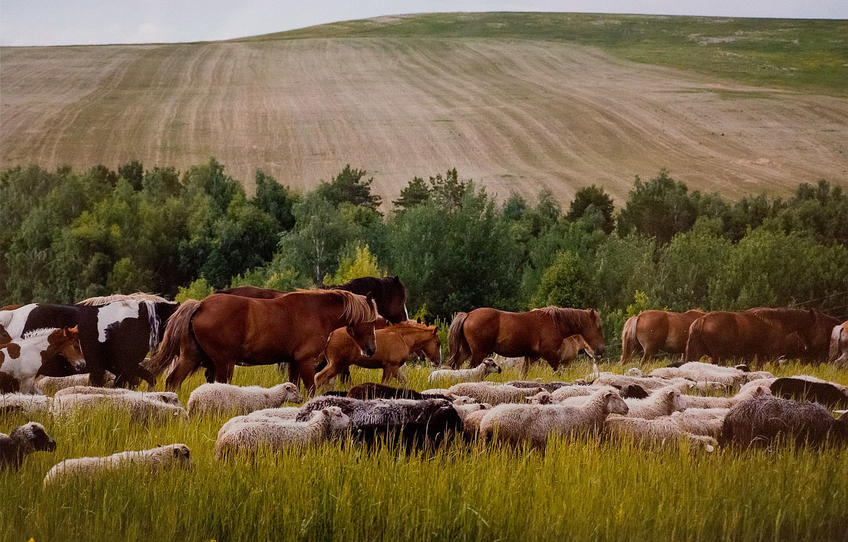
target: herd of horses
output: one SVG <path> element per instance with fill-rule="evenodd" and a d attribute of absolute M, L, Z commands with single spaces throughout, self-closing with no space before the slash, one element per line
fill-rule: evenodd
<path fill-rule="evenodd" d="M 204 368 L 207 382 L 230 382 L 236 365 L 289 364 L 289 379 L 310 389 L 326 385 L 336 375 L 344 376 L 351 365 L 383 369 L 383 381 L 400 376 L 399 368 L 412 353 L 426 356 L 435 366 L 441 364 L 441 347 L 437 328 L 409 320 L 406 304 L 408 291 L 397 277 L 365 277 L 338 286 L 284 292 L 247 286 L 219 291 L 201 300 L 189 300 L 180 304 L 147 294 L 116 295 L 89 299 L 74 305 L 31 304 L 0 309 L 0 343 L 14 344 L 41 329 L 74 329 L 92 385 L 102 385 L 107 370 L 116 376 L 116 385 L 136 386 L 144 379 L 151 387 L 167 369 L 166 388 L 174 390 L 192 373 Z M 622 362 L 629 362 L 638 346 L 643 349 L 643 363 L 660 351 L 682 354 L 687 361 L 708 357 L 717 363 L 732 358 L 774 359 L 779 356 L 824 359 L 840 321 L 816 310 L 780 308 L 760 308 L 737 312 L 689 312 L 646 311 L 626 321 L 622 336 Z M 456 370 L 468 359 L 474 368 L 491 354 L 524 358 L 524 368 L 542 358 L 555 369 L 565 361 L 566 339 L 580 334 L 590 356 L 604 356 L 605 344 L 600 315 L 593 309 L 548 307 L 519 313 L 483 308 L 458 314 L 449 327 L 449 365 Z M 38 354 L 45 360 L 37 373 L 64 377 L 80 370 L 59 351 Z M 14 387 L 14 376 L 6 372 L 0 364 L 0 386 L 5 392 Z"/>

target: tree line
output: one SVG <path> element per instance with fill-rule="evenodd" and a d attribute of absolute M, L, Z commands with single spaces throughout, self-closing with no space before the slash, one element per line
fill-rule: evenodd
<path fill-rule="evenodd" d="M 716 194 L 693 191 L 663 170 L 646 182 L 636 176 L 628 198 L 619 209 L 604 189 L 591 185 L 580 189 L 566 209 L 544 190 L 532 202 L 516 193 L 501 202 L 455 170 L 410 180 L 397 199 L 385 204 L 371 189 L 372 179 L 366 171 L 348 167 L 310 192 L 296 193 L 258 170 L 252 197 L 215 159 L 182 171 L 130 162 L 112 170 L 100 165 L 79 173 L 65 166 L 52 172 L 34 165 L 0 171 L 0 303 L 67 302 L 117 292 L 146 291 L 181 297 L 205 295 L 216 288 L 246 284 L 281 289 L 342 282 L 360 275 L 397 274 L 410 290 L 410 312 L 428 319 L 449 320 L 455 312 L 486 306 L 519 311 L 546 305 L 598 308 L 604 316 L 606 333 L 612 345 L 626 317 L 646 308 L 732 310 L 759 306 L 795 305 L 819 308 L 843 318 L 848 309 L 848 194 L 827 181 L 800 185 L 787 199 L 752 194 L 732 203 Z"/>

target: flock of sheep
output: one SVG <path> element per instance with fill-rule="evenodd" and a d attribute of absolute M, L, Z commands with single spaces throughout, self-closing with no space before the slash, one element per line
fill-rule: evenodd
<path fill-rule="evenodd" d="M 571 382 L 512 381 L 504 384 L 483 381 L 488 374 L 500 372 L 500 367 L 490 358 L 475 369 L 432 373 L 430 382 L 451 382 L 450 387 L 416 391 L 370 383 L 353 387 L 350 391 L 317 396 L 296 407 L 283 405 L 304 402 L 299 390 L 290 382 L 269 388 L 206 383 L 193 390 L 185 409 L 172 392 L 147 392 L 80 385 L 82 376 L 41 380 L 38 386 L 54 395 L 0 394 L 0 412 L 48 413 L 57 420 L 80 409 L 101 406 L 122 410 L 138 423 L 160 423 L 173 418 L 194 419 L 211 415 L 234 414 L 217 432 L 214 455 L 222 462 L 236 454 L 251 455 L 262 449 L 278 450 L 350 438 L 370 444 L 384 440 L 396 441 L 406 448 L 436 446 L 455 437 L 486 443 L 493 441 L 544 448 L 550 438 L 599 435 L 604 438 L 629 440 L 640 446 L 676 445 L 684 439 L 694 448 L 712 452 L 717 445 L 745 447 L 793 442 L 801 445 L 848 444 L 848 415 L 838 409 L 848 407 L 848 387 L 807 376 L 776 378 L 768 372 L 693 362 L 654 370 L 646 375 L 634 368 L 623 374 L 594 371 L 585 381 Z M 153 469 L 192 465 L 189 449 L 182 443 L 147 450 L 123 452 L 109 456 L 68 459 L 54 466 L 43 478 L 46 486 L 75 475 L 92 473 L 142 463 Z M 0 466 L 18 468 L 28 453 L 55 450 L 56 444 L 38 423 L 31 422 L 0 436 Z M 842 414 L 837 420 L 829 409 Z"/>

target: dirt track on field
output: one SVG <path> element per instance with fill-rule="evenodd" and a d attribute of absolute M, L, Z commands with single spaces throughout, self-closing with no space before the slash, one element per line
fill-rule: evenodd
<path fill-rule="evenodd" d="M 425 176 L 453 167 L 502 196 L 514 191 L 530 196 L 545 186 L 565 203 L 581 185 L 601 184 L 618 199 L 625 198 L 636 174 L 649 179 L 663 166 L 692 187 L 735 197 L 754 190 L 785 194 L 799 183 L 822 179 L 848 184 L 848 99 L 718 83 L 698 75 L 617 60 L 597 50 L 576 45 L 527 40 L 384 38 L 337 38 L 140 46 L 4 48 L 0 51 L 0 167 L 34 163 L 50 168 L 67 163 L 78 169 L 101 163 L 112 168 L 136 158 L 147 167 L 174 165 L 181 169 L 215 155 L 231 175 L 251 186 L 254 171 L 260 167 L 283 183 L 303 190 L 336 173 L 347 163 L 370 171 L 377 191 L 392 199 L 413 176 Z"/>

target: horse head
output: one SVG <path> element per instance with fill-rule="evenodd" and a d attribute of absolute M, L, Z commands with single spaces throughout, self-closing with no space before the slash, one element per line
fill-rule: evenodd
<path fill-rule="evenodd" d="M 71 328 L 63 328 L 51 334 L 48 340 L 58 354 L 65 358 L 70 364 L 74 371 L 78 372 L 85 369 L 85 362 L 79 339 L 78 325 Z"/>
<path fill-rule="evenodd" d="M 587 316 L 586 322 L 581 326 L 580 335 L 582 335 L 586 344 L 593 350 L 594 357 L 603 358 L 605 351 L 605 342 L 602 329 L 602 324 L 600 316 L 597 310 L 588 308 L 585 312 Z M 590 352 L 586 350 L 587 354 Z"/>
<path fill-rule="evenodd" d="M 436 326 L 427 326 L 431 333 L 428 337 L 421 350 L 430 361 L 434 368 L 441 365 L 441 348 L 440 339 L 438 335 L 438 330 Z"/>

